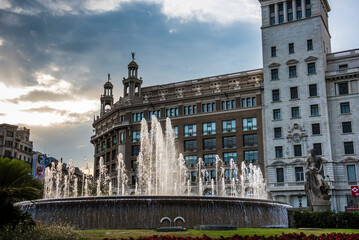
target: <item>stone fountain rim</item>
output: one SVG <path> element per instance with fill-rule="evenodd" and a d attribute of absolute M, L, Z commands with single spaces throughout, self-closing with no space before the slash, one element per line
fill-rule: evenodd
<path fill-rule="evenodd" d="M 130 201 L 153 202 L 159 202 L 166 201 L 171 202 L 180 201 L 197 202 L 215 202 L 219 203 L 222 202 L 239 203 L 260 204 L 258 205 L 265 204 L 287 208 L 291 208 L 292 206 L 288 204 L 283 202 L 264 199 L 247 198 L 229 197 L 202 196 L 180 196 L 156 195 L 135 196 L 129 195 L 131 196 L 98 196 L 78 197 L 58 198 L 44 199 L 40 199 L 29 201 L 24 201 L 13 204 L 16 206 L 19 206 L 31 204 L 37 205 L 48 204 L 59 204 L 61 203 L 66 204 L 75 203 L 98 202 L 113 202 Z"/>

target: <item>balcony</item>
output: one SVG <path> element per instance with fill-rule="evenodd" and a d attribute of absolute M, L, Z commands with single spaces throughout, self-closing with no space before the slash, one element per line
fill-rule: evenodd
<path fill-rule="evenodd" d="M 354 49 L 350 50 L 344 51 L 333 53 L 327 54 L 327 59 L 328 61 L 335 60 L 342 58 L 345 58 L 354 56 L 359 55 L 359 49 Z"/>
<path fill-rule="evenodd" d="M 359 67 L 355 67 L 357 68 L 352 68 L 344 69 L 333 71 L 327 71 L 326 73 L 326 77 L 330 77 L 343 75 L 350 74 L 359 73 Z"/>

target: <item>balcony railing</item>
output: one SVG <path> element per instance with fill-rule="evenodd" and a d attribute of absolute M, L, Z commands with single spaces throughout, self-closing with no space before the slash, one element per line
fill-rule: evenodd
<path fill-rule="evenodd" d="M 338 75 L 342 75 L 354 73 L 359 73 L 359 67 L 355 67 L 357 68 L 340 69 L 342 70 L 328 71 L 326 73 L 326 77 L 329 77 Z"/>

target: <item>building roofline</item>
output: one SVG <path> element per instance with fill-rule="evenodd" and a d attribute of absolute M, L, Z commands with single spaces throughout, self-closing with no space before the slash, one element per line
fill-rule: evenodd
<path fill-rule="evenodd" d="M 179 87 L 188 84 L 194 84 L 199 83 L 205 81 L 215 81 L 232 78 L 237 77 L 241 77 L 251 75 L 262 74 L 263 72 L 263 68 L 257 68 L 259 69 L 255 69 L 246 71 L 237 72 L 226 74 L 214 75 L 206 77 L 191 79 L 192 80 L 177 81 L 172 83 L 168 83 L 143 87 L 142 86 L 142 91 L 152 89 L 150 88 L 155 88 L 162 87 L 160 88 L 173 87 Z"/>

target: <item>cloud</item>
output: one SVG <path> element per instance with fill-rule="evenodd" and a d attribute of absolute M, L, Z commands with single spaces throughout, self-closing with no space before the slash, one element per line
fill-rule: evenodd
<path fill-rule="evenodd" d="M 5 9 L 12 12 L 32 15 L 43 11 L 47 11 L 54 15 L 61 15 L 96 14 L 100 14 L 120 10 L 123 4 L 130 4 L 143 3 L 159 5 L 162 13 L 170 19 L 177 19 L 183 22 L 195 20 L 195 21 L 225 24 L 229 24 L 235 22 L 257 22 L 260 18 L 260 5 L 257 0 L 229 0 L 225 1 L 221 0 L 138 0 L 86 0 L 82 1 L 64 0 L 41 0 L 33 1 L 37 3 L 30 6 L 26 6 L 13 3 L 5 0 L 3 4 L 0 9 Z"/>

